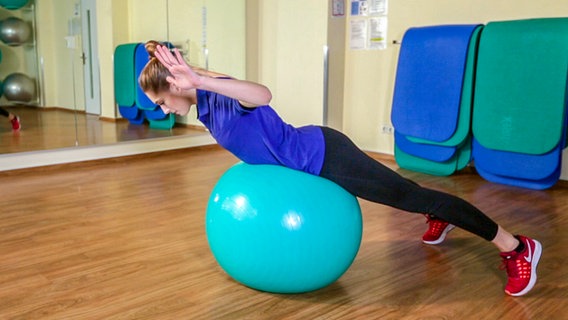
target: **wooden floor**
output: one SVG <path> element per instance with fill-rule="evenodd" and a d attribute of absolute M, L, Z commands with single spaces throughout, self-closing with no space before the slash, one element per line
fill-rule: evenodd
<path fill-rule="evenodd" d="M 148 124 L 134 125 L 123 119 L 116 121 L 108 121 L 100 120 L 98 116 L 73 111 L 59 108 L 41 108 L 30 106 L 2 106 L 6 109 L 20 117 L 22 128 L 20 132 L 13 132 L 10 124 L 5 117 L 0 117 L 0 154 L 45 150 L 71 147 L 76 146 L 85 146 L 107 144 L 134 140 L 185 135 L 203 134 L 203 131 L 196 130 L 183 126 L 175 126 L 170 130 L 150 129 Z"/>
<path fill-rule="evenodd" d="M 514 298 L 504 294 L 505 273 L 498 269 L 501 260 L 492 245 L 461 230 L 454 230 L 444 244 L 437 246 L 422 245 L 420 238 L 426 227 L 423 217 L 363 201 L 364 233 L 360 251 L 352 266 L 336 283 L 315 292 L 295 295 L 283 295 L 258 292 L 236 283 L 219 268 L 209 250 L 204 229 L 204 214 L 209 195 L 219 176 L 237 160 L 221 148 L 208 147 L 49 168 L 0 173 L 2 189 L 2 206 L 0 210 L 0 319 L 477 319 L 568 319 L 568 188 L 560 185 L 546 191 L 532 191 L 492 184 L 469 171 L 447 178 L 433 177 L 405 171 L 400 173 L 427 186 L 456 194 L 474 203 L 512 232 L 519 232 L 539 239 L 544 247 L 537 286 L 525 297 Z M 394 168 L 393 162 L 381 160 Z"/>

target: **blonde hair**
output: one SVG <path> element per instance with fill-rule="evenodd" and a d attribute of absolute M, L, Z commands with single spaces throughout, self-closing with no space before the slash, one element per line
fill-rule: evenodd
<path fill-rule="evenodd" d="M 145 43 L 145 47 L 150 57 L 150 59 L 142 70 L 138 79 L 139 85 L 144 92 L 152 92 L 157 93 L 170 90 L 170 85 L 165 78 L 172 75 L 167 68 L 155 57 L 156 47 L 163 44 L 153 40 L 151 40 Z"/>

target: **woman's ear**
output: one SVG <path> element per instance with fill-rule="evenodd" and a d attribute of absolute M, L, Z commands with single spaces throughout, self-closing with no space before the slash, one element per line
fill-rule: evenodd
<path fill-rule="evenodd" d="M 170 92 L 175 94 L 179 94 L 181 93 L 181 89 L 174 84 L 170 82 L 169 84 L 169 88 Z"/>

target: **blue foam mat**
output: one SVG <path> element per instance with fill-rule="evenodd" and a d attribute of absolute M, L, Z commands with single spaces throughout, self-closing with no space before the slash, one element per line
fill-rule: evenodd
<path fill-rule="evenodd" d="M 395 144 L 403 151 L 411 155 L 432 161 L 440 162 L 444 162 L 450 160 L 456 153 L 457 148 L 456 147 L 432 145 L 433 144 L 424 144 L 412 142 L 403 135 L 399 133 L 395 129 Z"/>
<path fill-rule="evenodd" d="M 136 48 L 135 55 L 135 69 L 136 83 L 142 70 L 145 66 L 149 60 L 149 55 L 144 46 L 145 45 L 141 45 Z M 158 106 L 154 102 L 150 100 L 142 90 L 139 85 L 136 85 L 136 104 L 138 108 L 145 110 L 153 110 Z"/>
<path fill-rule="evenodd" d="M 525 188 L 536 190 L 542 190 L 547 189 L 553 186 L 558 180 L 560 176 L 561 172 L 561 166 L 558 166 L 557 168 L 550 176 L 542 178 L 543 179 L 534 180 L 515 178 L 506 177 L 497 175 L 486 171 L 482 168 L 476 166 L 476 170 L 480 176 L 489 181 L 501 184 Z"/>
<path fill-rule="evenodd" d="M 451 159 L 447 161 L 443 162 L 432 161 L 414 156 L 406 153 L 399 148 L 395 144 L 395 159 L 397 163 L 401 168 L 413 171 L 420 172 L 432 175 L 439 176 L 448 176 L 454 173 L 456 169 L 455 159 Z"/>
<path fill-rule="evenodd" d="M 144 110 L 144 113 L 147 119 L 154 120 L 160 120 L 164 119 L 169 116 L 168 115 L 164 113 L 160 107 L 156 107 L 155 109 L 151 110 Z"/>
<path fill-rule="evenodd" d="M 538 190 L 546 189 L 551 187 L 557 182 L 560 177 L 562 168 L 562 154 L 568 140 L 567 134 L 568 130 L 568 116 L 565 116 L 561 142 L 551 151 L 542 155 L 537 155 L 494 150 L 485 147 L 475 139 L 473 142 L 473 155 L 478 173 L 487 180 L 498 183 L 521 187 Z"/>
<path fill-rule="evenodd" d="M 470 40 L 473 33 L 479 25 L 448 25 L 428 27 L 411 28 L 405 33 L 398 61 L 391 119 L 396 129 L 402 134 L 406 136 L 441 142 L 448 140 L 452 137 L 457 128 L 463 79 Z M 436 123 L 436 126 L 425 126 L 424 123 Z"/>
<path fill-rule="evenodd" d="M 126 106 L 120 105 L 118 106 L 119 112 L 123 118 L 129 119 L 133 119 L 139 117 L 140 113 L 141 115 L 141 110 L 140 110 L 134 106 Z"/>
<path fill-rule="evenodd" d="M 442 162 L 432 161 L 422 158 L 416 157 L 403 151 L 397 146 L 395 144 L 395 159 L 397 163 L 401 168 L 438 176 L 448 176 L 452 174 L 456 171 L 464 169 L 471 161 L 471 144 L 470 139 L 467 139 L 462 146 L 459 147 L 455 155 L 447 161 Z"/>
<path fill-rule="evenodd" d="M 483 25 L 479 25 L 474 31 L 471 37 L 468 49 L 468 56 L 467 56 L 461 95 L 457 127 L 455 132 L 450 139 L 440 142 L 436 142 L 424 139 L 407 136 L 407 139 L 415 143 L 432 144 L 444 146 L 457 146 L 463 144 L 466 139 L 469 139 L 471 134 L 471 120 L 473 101 L 475 77 L 475 73 L 477 52 L 479 42 L 480 34 L 483 29 Z"/>
<path fill-rule="evenodd" d="M 122 106 L 118 105 L 119 112 L 122 117 L 128 119 L 130 123 L 137 124 L 141 124 L 143 123 L 145 118 L 143 113 L 142 110 L 141 110 L 134 106 Z"/>
<path fill-rule="evenodd" d="M 535 155 L 496 150 L 489 149 L 484 147 L 474 138 L 473 145 L 473 158 L 475 159 L 476 167 L 482 168 L 485 171 L 497 175 L 516 179 L 539 180 L 544 179 L 552 175 L 557 169 L 561 161 L 562 148 L 559 146 L 548 153 L 541 155 Z"/>

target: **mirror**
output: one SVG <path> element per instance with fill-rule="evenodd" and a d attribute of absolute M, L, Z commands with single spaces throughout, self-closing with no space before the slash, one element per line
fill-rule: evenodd
<path fill-rule="evenodd" d="M 26 6 L 18 10 L 0 9 L 0 21 L 11 15 L 27 14 L 32 17 L 30 23 L 35 36 L 27 45 L 20 48 L 0 43 L 4 59 L 0 65 L 0 81 L 6 78 L 8 71 L 3 67 L 12 65 L 34 76 L 38 90 L 34 101 L 28 102 L 8 101 L 5 96 L 0 99 L 0 104 L 20 117 L 22 125 L 21 132 L 12 132 L 9 122 L 0 124 L 0 154 L 45 150 L 82 146 L 109 144 L 125 141 L 169 137 L 183 135 L 198 135 L 207 134 L 196 120 L 195 107 L 187 117 L 177 117 L 175 126 L 170 129 L 151 129 L 147 123 L 136 125 L 122 118 L 115 103 L 113 85 L 113 51 L 119 44 L 143 42 L 149 39 L 171 42 L 178 47 L 192 64 L 227 73 L 240 78 L 245 78 L 245 0 L 230 1 L 216 0 L 167 0 L 163 1 L 143 0 L 132 1 L 122 0 L 29 0 Z M 89 106 L 89 99 L 94 95 L 101 99 L 94 111 Z M 96 70 L 100 73 L 100 79 L 97 83 Z M 32 53 L 25 56 L 24 49 Z M 148 23 L 148 17 L 152 17 L 152 23 Z M 91 57 L 89 50 L 96 52 Z"/>

